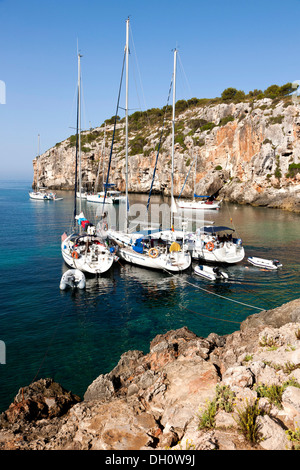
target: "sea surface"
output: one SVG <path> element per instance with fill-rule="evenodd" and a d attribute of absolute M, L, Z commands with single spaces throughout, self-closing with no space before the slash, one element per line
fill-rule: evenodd
<path fill-rule="evenodd" d="M 151 340 L 157 335 L 185 326 L 200 336 L 206 337 L 212 332 L 222 335 L 238 330 L 240 324 L 246 317 L 262 310 L 274 308 L 299 297 L 300 215 L 274 209 L 258 208 L 224 203 L 220 211 L 212 211 L 205 217 L 219 225 L 234 226 L 238 235 L 243 241 L 246 253 L 245 259 L 237 265 L 225 268 L 230 278 L 225 282 L 211 282 L 198 277 L 192 271 L 176 276 L 135 267 L 120 261 L 107 273 L 101 277 L 88 277 L 85 291 L 60 291 L 59 286 L 61 275 L 67 268 L 62 259 L 60 248 L 61 235 L 71 227 L 74 199 L 73 192 L 56 192 L 64 199 L 59 201 L 34 201 L 29 199 L 30 182 L 1 182 L 0 183 L 0 209 L 1 219 L 0 246 L 0 265 L 1 279 L 0 302 L 0 361 L 5 362 L 0 365 L 0 412 L 6 411 L 19 389 L 40 378 L 51 377 L 65 388 L 82 397 L 90 383 L 101 374 L 109 373 L 125 351 L 137 349 L 147 354 Z M 251 266 L 247 260 L 248 255 L 281 260 L 283 267 L 275 272 L 261 270 Z M 82 202 L 82 210 L 91 222 L 97 222 L 97 204 Z M 146 205 L 147 195 L 130 195 L 130 204 Z M 152 196 L 151 204 L 165 204 L 167 201 L 158 196 Z M 3 360 L 3 349 L 6 354 Z"/>

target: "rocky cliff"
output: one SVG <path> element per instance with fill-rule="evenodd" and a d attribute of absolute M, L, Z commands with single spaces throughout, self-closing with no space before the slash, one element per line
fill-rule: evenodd
<path fill-rule="evenodd" d="M 300 119 L 298 105 L 288 96 L 280 98 L 267 98 L 246 100 L 238 103 L 216 100 L 200 100 L 194 105 L 176 113 L 176 129 L 174 191 L 175 195 L 179 194 L 191 168 L 182 196 L 189 197 L 193 196 L 195 167 L 196 171 L 197 193 L 210 195 L 219 190 L 219 197 L 234 202 L 277 207 L 295 211 L 300 211 Z M 162 126 L 162 111 L 154 120 L 149 109 L 149 120 L 146 113 L 142 122 L 140 118 L 142 113 L 136 113 L 130 117 L 129 128 L 129 192 L 149 192 Z M 63 142 L 59 143 L 40 156 L 39 173 L 39 184 L 52 189 L 74 189 L 75 135 Z M 106 128 L 106 149 L 103 148 L 104 136 L 104 126 L 82 133 L 82 175 L 83 187 L 94 191 L 95 185 L 101 190 L 103 174 L 106 178 L 113 126 L 109 124 Z M 166 120 L 153 191 L 157 193 L 170 194 L 171 180 L 171 122 L 169 113 Z M 125 122 L 118 121 L 109 182 L 114 182 L 120 190 L 125 190 Z M 34 185 L 36 182 L 37 159 L 33 161 L 34 169 Z M 197 164 L 192 165 L 197 155 Z"/>
<path fill-rule="evenodd" d="M 206 338 L 199 337 L 184 327 L 153 338 L 148 355 L 138 351 L 128 351 L 122 355 L 118 364 L 110 373 L 98 376 L 88 388 L 82 400 L 49 379 L 42 379 L 20 390 L 10 408 L 0 416 L 0 450 L 28 449 L 43 450 L 206 450 L 214 449 L 225 450 L 259 449 L 264 450 L 300 449 L 300 300 L 295 300 L 278 308 L 248 317 L 239 330 L 227 336 L 219 336 L 212 333 Z"/>

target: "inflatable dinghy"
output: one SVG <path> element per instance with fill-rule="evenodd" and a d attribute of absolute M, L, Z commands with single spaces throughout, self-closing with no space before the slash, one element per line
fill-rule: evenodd
<path fill-rule="evenodd" d="M 60 288 L 61 290 L 65 290 L 69 287 L 71 288 L 75 288 L 84 289 L 86 285 L 86 281 L 84 273 L 77 269 L 70 269 L 65 272 L 62 276 L 60 283 Z"/>
<path fill-rule="evenodd" d="M 222 279 L 228 279 L 228 277 L 227 273 L 223 272 L 217 267 L 212 267 L 203 265 L 199 265 L 194 268 L 195 273 L 198 275 L 210 280 Z"/>
<path fill-rule="evenodd" d="M 261 258 L 253 257 L 248 257 L 248 261 L 253 265 L 257 267 L 258 267 L 271 270 L 275 270 L 282 266 L 282 265 L 277 259 L 271 260 Z"/>

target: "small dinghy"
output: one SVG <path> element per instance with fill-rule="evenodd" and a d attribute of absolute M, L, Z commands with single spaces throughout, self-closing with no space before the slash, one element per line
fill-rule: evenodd
<path fill-rule="evenodd" d="M 258 267 L 271 270 L 275 270 L 282 266 L 282 264 L 277 260 L 276 259 L 272 260 L 265 259 L 254 257 L 248 257 L 248 261 L 253 265 L 257 267 Z"/>
<path fill-rule="evenodd" d="M 71 288 L 75 288 L 84 289 L 86 285 L 86 281 L 84 273 L 77 269 L 70 269 L 65 272 L 62 276 L 60 283 L 60 288 L 61 290 L 65 290 L 69 287 Z"/>
<path fill-rule="evenodd" d="M 223 272 L 217 267 L 212 267 L 203 265 L 199 265 L 194 268 L 195 273 L 198 275 L 210 280 L 222 279 L 228 279 L 228 277 L 227 273 Z"/>

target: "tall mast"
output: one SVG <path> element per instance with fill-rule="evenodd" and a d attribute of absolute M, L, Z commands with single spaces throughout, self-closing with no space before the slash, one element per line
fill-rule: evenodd
<path fill-rule="evenodd" d="M 177 49 L 175 49 L 174 52 L 174 60 L 173 81 L 173 99 L 172 120 L 172 157 L 171 190 L 171 228 L 173 228 L 174 224 L 173 200 L 174 196 L 174 153 L 175 131 L 175 111 L 176 89 L 176 75 L 177 53 Z"/>
<path fill-rule="evenodd" d="M 126 127 L 126 136 L 125 163 L 125 174 L 126 194 L 126 212 L 125 210 L 126 218 L 126 233 L 128 230 L 128 84 L 129 78 L 128 78 L 129 56 L 129 17 L 126 21 L 126 50 L 125 48 L 126 56 L 126 98 L 125 105 Z"/>
<path fill-rule="evenodd" d="M 81 165 L 81 64 L 80 60 L 82 56 L 81 56 L 79 52 L 78 53 L 78 124 L 79 152 L 79 190 L 80 194 L 79 201 L 79 213 L 81 213 L 81 191 L 82 186 Z"/>
<path fill-rule="evenodd" d="M 39 188 L 39 167 L 40 151 L 40 134 L 38 134 L 38 149 L 37 166 L 37 178 L 36 189 L 38 192 Z"/>
<path fill-rule="evenodd" d="M 104 184 L 104 170 L 105 160 L 106 140 L 106 124 L 105 122 L 104 133 L 104 141 L 103 146 L 104 146 L 102 158 L 102 191 L 106 190 L 105 189 Z"/>
<path fill-rule="evenodd" d="M 193 200 L 195 199 L 196 189 L 196 185 L 197 169 L 197 149 L 196 151 L 195 163 L 194 178 L 194 189 Z"/>

